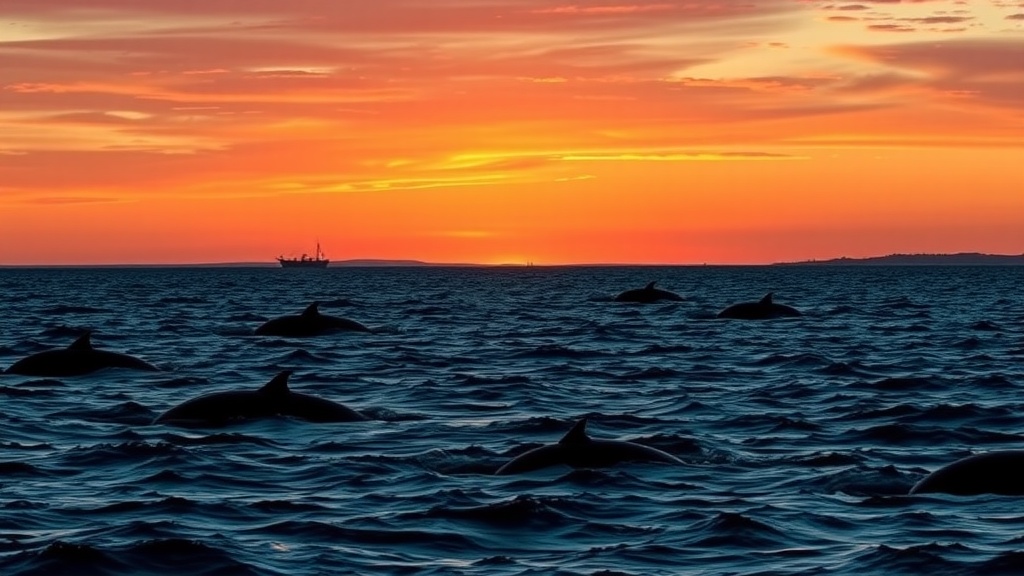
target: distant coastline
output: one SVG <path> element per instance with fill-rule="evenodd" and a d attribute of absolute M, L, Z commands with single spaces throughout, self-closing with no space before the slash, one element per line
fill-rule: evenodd
<path fill-rule="evenodd" d="M 774 265 L 787 266 L 822 265 L 843 266 L 876 265 L 901 266 L 930 265 L 980 266 L 989 265 L 1024 265 L 1024 254 L 1016 255 L 1006 255 L 975 253 L 956 253 L 952 254 L 892 254 L 884 256 L 857 258 L 843 257 L 825 260 L 814 260 L 779 263 Z"/>

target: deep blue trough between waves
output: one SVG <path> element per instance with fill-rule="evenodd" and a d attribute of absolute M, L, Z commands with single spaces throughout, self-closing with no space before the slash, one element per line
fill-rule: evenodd
<path fill-rule="evenodd" d="M 707 575 L 1024 574 L 1023 497 L 907 492 L 930 472 L 973 453 L 1024 448 L 1024 267 L 784 267 L 651 267 L 387 268 L 0 269 L 0 368 L 43 350 L 66 347 L 87 330 L 94 347 L 141 359 L 161 371 L 106 368 L 82 376 L 0 375 L 0 574 L 235 574 L 312 576 L 322 574 L 698 574 Z M 286 370 L 290 390 L 335 401 L 370 418 L 366 421 L 315 423 L 287 417 L 261 418 L 218 426 L 180 427 L 153 419 L 190 398 L 228 390 L 256 390 Z M 683 462 L 626 462 L 610 468 L 576 469 L 557 465 L 522 474 L 494 475 L 501 466 L 531 449 L 556 442 L 585 417 L 589 437 L 647 445 Z M 351 319 L 370 328 L 303 338 L 254 334 L 255 328 L 273 318 L 300 312 L 316 301 L 321 313 Z M 803 315 L 762 320 L 716 318 L 730 304 L 759 301 L 767 294 Z M 652 282 L 684 299 L 646 304 L 613 301 L 617 294 Z"/>

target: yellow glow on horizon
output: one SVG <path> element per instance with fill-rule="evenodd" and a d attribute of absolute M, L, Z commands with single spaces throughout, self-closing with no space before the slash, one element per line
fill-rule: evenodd
<path fill-rule="evenodd" d="M 667 154 L 627 154 L 587 155 L 583 154 L 562 156 L 559 160 L 570 161 L 626 161 L 655 162 L 706 161 L 750 161 L 807 160 L 807 156 L 798 156 L 771 154 L 759 154 L 736 152 L 738 153 L 699 153 Z"/>

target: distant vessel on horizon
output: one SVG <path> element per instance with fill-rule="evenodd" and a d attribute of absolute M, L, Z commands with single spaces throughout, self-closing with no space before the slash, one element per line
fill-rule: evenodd
<path fill-rule="evenodd" d="M 313 258 L 304 253 L 298 258 L 286 258 L 282 255 L 277 258 L 282 268 L 326 268 L 330 261 L 325 256 L 321 249 L 319 240 L 316 245 L 316 250 Z"/>

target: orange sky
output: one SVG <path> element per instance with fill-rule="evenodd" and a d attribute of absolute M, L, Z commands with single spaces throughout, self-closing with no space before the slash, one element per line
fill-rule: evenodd
<path fill-rule="evenodd" d="M 0 264 L 271 262 L 275 256 L 309 252 L 318 238 L 331 259 L 374 258 L 487 263 L 754 263 L 909 252 L 1024 253 L 1024 0 L 695 1 L 537 0 L 5 0 L 0 6 Z"/>

